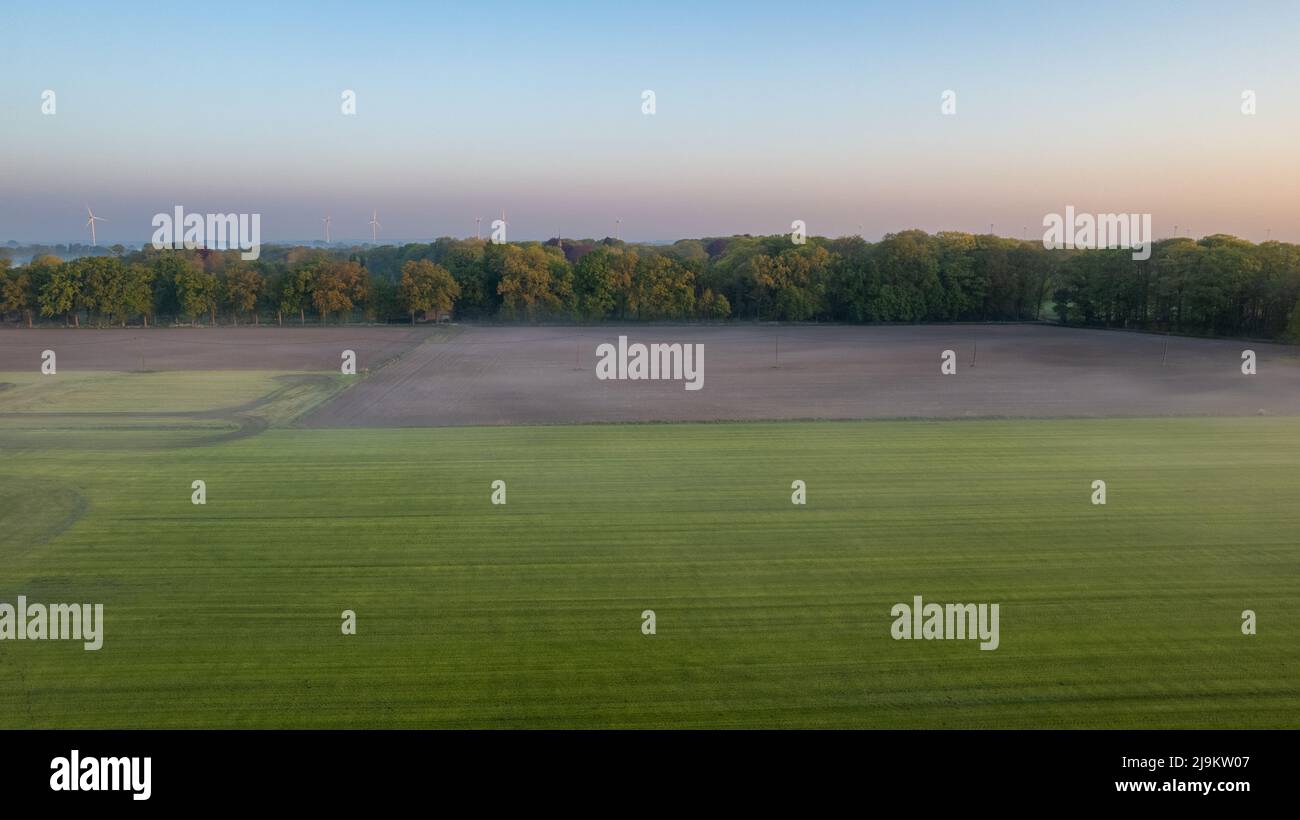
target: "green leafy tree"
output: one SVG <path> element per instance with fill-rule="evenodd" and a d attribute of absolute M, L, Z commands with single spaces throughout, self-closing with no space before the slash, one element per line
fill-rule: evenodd
<path fill-rule="evenodd" d="M 417 311 L 434 316 L 450 312 L 461 291 L 459 284 L 447 269 L 426 260 L 407 261 L 403 266 L 399 294 L 401 303 L 409 313 L 414 326 Z"/>
<path fill-rule="evenodd" d="M 71 264 L 59 264 L 51 269 L 47 280 L 41 290 L 39 298 L 42 315 L 49 316 L 64 315 L 75 328 L 80 326 L 79 315 L 83 303 L 84 282 L 80 268 Z"/>
<path fill-rule="evenodd" d="M 39 310 L 39 303 L 31 275 L 27 270 L 21 268 L 11 271 L 4 271 L 4 276 L 0 278 L 0 312 L 16 311 L 25 322 L 27 327 L 31 329 L 34 310 Z M 8 258 L 0 259 L 0 270 L 8 267 Z"/>
<path fill-rule="evenodd" d="M 150 266 L 136 263 L 129 266 L 126 271 L 122 299 L 123 306 L 128 313 L 141 316 L 145 328 L 149 327 L 149 320 L 154 310 L 154 271 Z"/>
<path fill-rule="evenodd" d="M 479 239 L 456 240 L 444 238 L 436 241 L 430 261 L 441 265 L 450 271 L 460 290 L 455 307 L 458 316 L 477 317 L 487 317 L 495 314 L 499 305 L 498 295 L 496 291 L 497 281 L 489 281 L 491 275 L 487 265 L 486 253 L 487 243 Z"/>
<path fill-rule="evenodd" d="M 1300 297 L 1298 297 L 1296 303 L 1293 308 L 1287 328 L 1287 334 L 1293 342 L 1300 344 Z"/>
<path fill-rule="evenodd" d="M 697 314 L 699 318 L 710 320 L 721 320 L 729 317 L 731 309 L 729 302 L 723 294 L 716 294 L 710 289 L 706 288 L 697 301 Z"/>
<path fill-rule="evenodd" d="M 819 245 L 806 245 L 785 251 L 776 256 L 756 255 L 750 261 L 750 273 L 756 293 L 755 301 L 764 308 L 764 315 L 783 321 L 806 321 L 824 313 L 827 284 L 831 271 L 831 254 Z"/>
<path fill-rule="evenodd" d="M 574 285 L 576 315 L 582 319 L 598 321 L 610 317 L 616 308 L 619 285 L 614 258 L 620 254 L 603 245 L 584 255 L 574 267 Z"/>
<path fill-rule="evenodd" d="M 109 324 L 120 322 L 125 325 L 127 309 L 125 302 L 126 279 L 127 267 L 118 257 L 87 257 L 71 263 L 80 269 L 84 288 L 83 297 L 87 308 Z"/>
<path fill-rule="evenodd" d="M 196 324 L 197 317 L 207 313 L 210 318 L 210 324 L 215 326 L 215 313 L 219 300 L 219 281 L 215 275 L 194 265 L 189 265 L 176 276 L 176 291 L 182 310 L 191 317 L 191 325 Z"/>
<path fill-rule="evenodd" d="M 300 322 L 305 325 L 305 306 L 310 298 L 312 284 L 315 272 L 314 268 L 305 266 L 290 269 L 282 282 L 277 309 L 277 322 L 282 325 L 284 313 L 298 312 L 300 316 Z"/>
<path fill-rule="evenodd" d="M 563 267 L 539 245 L 533 244 L 526 247 L 507 245 L 501 257 L 502 276 L 496 289 L 502 298 L 501 313 L 505 318 L 532 320 L 561 315 L 566 307 L 566 282 L 556 277 L 557 268 Z"/>
<path fill-rule="evenodd" d="M 977 274 L 974 264 L 975 237 L 971 233 L 951 231 L 937 233 L 933 239 L 941 295 L 938 300 L 937 308 L 934 318 L 950 321 L 968 320 L 978 318 L 982 309 L 985 295 L 982 278 Z"/>
<path fill-rule="evenodd" d="M 657 319 L 688 318 L 695 310 L 695 289 L 694 274 L 687 268 L 668 257 L 655 254 L 647 254 L 639 257 L 633 272 L 628 304 L 638 319 Z"/>
<path fill-rule="evenodd" d="M 252 314 L 254 321 L 259 322 L 256 310 L 258 298 L 264 284 L 262 276 L 253 268 L 242 262 L 226 268 L 225 291 L 236 325 L 239 313 Z"/>

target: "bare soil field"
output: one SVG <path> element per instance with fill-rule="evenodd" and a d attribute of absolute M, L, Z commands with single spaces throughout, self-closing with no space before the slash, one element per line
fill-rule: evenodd
<path fill-rule="evenodd" d="M 1300 415 L 1300 351 L 1290 346 L 1028 325 L 881 326 L 744 326 L 464 327 L 450 339 L 428 340 L 300 420 L 304 426 L 323 427 L 499 425 L 653 421 L 900 418 Z M 632 343 L 698 343 L 704 346 L 704 389 L 688 392 L 681 381 L 601 381 L 595 376 L 596 347 L 603 342 L 615 343 L 621 333 Z M 959 358 L 956 375 L 941 375 L 941 351 L 953 349 Z M 1257 352 L 1257 375 L 1242 374 L 1242 350 Z"/>
<path fill-rule="evenodd" d="M 0 372 L 39 371 L 42 351 L 55 350 L 60 373 L 81 370 L 121 371 L 212 370 L 277 370 L 339 372 L 342 350 L 351 349 L 357 354 L 357 369 L 374 368 L 427 338 L 430 328 L 374 327 L 262 327 L 113 329 L 7 329 L 0 332 Z"/>

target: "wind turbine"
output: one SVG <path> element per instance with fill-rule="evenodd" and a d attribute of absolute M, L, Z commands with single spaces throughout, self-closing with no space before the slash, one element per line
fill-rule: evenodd
<path fill-rule="evenodd" d="M 372 212 L 372 218 L 369 223 L 372 228 L 372 243 L 377 244 L 377 231 L 381 226 L 377 218 L 377 210 Z"/>
<path fill-rule="evenodd" d="M 476 240 L 481 238 L 481 217 L 476 217 L 475 221 L 476 223 Z"/>
<path fill-rule="evenodd" d="M 88 220 L 86 224 L 89 226 L 92 236 L 92 247 L 96 245 L 95 221 L 108 221 L 104 218 L 95 216 L 87 204 Z"/>
<path fill-rule="evenodd" d="M 326 244 L 330 244 L 330 228 L 331 218 L 329 214 L 321 220 L 323 221 L 324 227 L 325 240 Z"/>
<path fill-rule="evenodd" d="M 616 218 L 616 240 L 621 241 L 621 218 Z"/>

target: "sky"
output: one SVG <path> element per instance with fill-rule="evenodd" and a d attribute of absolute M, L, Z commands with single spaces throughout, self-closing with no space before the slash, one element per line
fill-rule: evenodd
<path fill-rule="evenodd" d="M 910 227 L 1040 237 L 1048 213 L 1151 213 L 1156 235 L 1230 233 L 1249 239 L 1300 241 L 1300 2 L 893 2 L 565 2 L 527 3 L 269 2 L 100 4 L 5 1 L 0 9 L 0 241 L 87 241 L 85 206 L 106 220 L 96 225 L 99 244 L 148 242 L 155 213 L 260 213 L 262 241 L 319 239 L 328 213 L 333 240 L 370 240 L 370 213 L 378 212 L 381 241 L 426 241 L 441 235 L 470 236 L 505 211 L 511 240 L 615 235 L 638 242 L 745 233 L 784 233 L 802 219 L 811 234 L 879 236 Z M 356 94 L 355 116 L 340 111 L 345 89 Z M 942 113 L 943 92 L 955 91 L 956 114 Z M 54 92 L 55 113 L 41 112 L 46 89 Z M 1254 92 L 1255 114 L 1241 113 L 1247 90 Z M 642 113 L 646 90 L 654 91 L 655 113 Z"/>

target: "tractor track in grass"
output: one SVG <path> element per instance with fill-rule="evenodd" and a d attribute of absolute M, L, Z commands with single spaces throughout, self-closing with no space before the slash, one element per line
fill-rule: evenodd
<path fill-rule="evenodd" d="M 190 410 L 112 410 L 0 411 L 0 421 L 34 422 L 47 422 L 68 432 L 92 429 L 130 429 L 147 432 L 150 420 L 161 422 L 153 429 L 191 434 L 185 446 L 208 446 L 253 437 L 272 426 L 293 426 L 297 419 L 355 385 L 338 383 L 336 374 L 341 350 L 354 350 L 360 367 L 357 381 L 401 358 L 404 353 L 425 341 L 451 332 L 447 328 L 363 326 L 290 327 L 247 327 L 138 329 L 39 329 L 0 334 L 0 372 L 35 370 L 44 349 L 58 351 L 60 373 L 146 373 L 193 371 L 199 379 L 205 371 L 302 371 L 276 377 L 282 386 L 252 400 L 225 407 Z M 154 449 L 176 443 L 153 445 L 136 437 L 123 447 Z M 58 435 L 46 437 L 42 446 L 60 447 Z M 21 385 L 0 381 L 0 392 L 6 393 Z"/>
<path fill-rule="evenodd" d="M 282 385 L 266 394 L 240 404 L 204 410 L 153 411 L 147 410 L 35 411 L 0 411 L 0 419 L 14 419 L 75 422 L 74 429 L 111 429 L 115 426 L 136 431 L 153 429 L 172 432 L 211 433 L 186 441 L 185 446 L 211 446 L 253 437 L 275 425 L 294 426 L 299 419 L 336 399 L 375 373 L 401 361 L 406 353 L 456 332 L 454 328 L 438 328 L 432 333 L 422 327 L 419 331 L 404 330 L 376 340 L 387 343 L 358 353 L 375 364 L 362 368 L 355 380 L 338 384 L 336 375 L 328 372 L 289 373 L 274 377 Z M 286 345 L 323 344 L 334 350 L 340 344 L 358 339 L 372 341 L 376 339 L 331 333 L 329 341 L 297 340 L 278 343 Z M 134 442 L 127 446 L 146 449 L 169 448 L 175 443 L 152 444 Z M 253 348 L 249 343 L 212 340 L 205 344 Z M 294 406 L 295 391 L 310 390 L 301 406 Z M 233 429 L 217 429 L 199 422 L 225 422 Z M 150 420 L 182 422 L 164 425 L 131 424 Z M 17 386 L 5 381 L 0 390 Z M 133 336 L 120 341 L 137 341 L 140 337 Z M 193 426 L 184 425 L 187 421 L 197 423 Z M 45 446 L 59 446 L 54 442 Z M 278 419 L 268 416 L 283 415 Z"/>
<path fill-rule="evenodd" d="M 187 446 L 210 446 L 255 436 L 269 428 L 272 422 L 256 412 L 274 404 L 296 388 L 305 385 L 321 385 L 331 383 L 334 377 L 326 374 L 292 374 L 276 378 L 285 384 L 270 393 L 242 404 L 217 409 L 190 411 L 61 411 L 51 412 L 21 411 L 0 413 L 0 418 L 12 418 L 48 421 L 73 420 L 80 422 L 103 420 L 109 424 L 76 425 L 80 428 L 111 429 L 113 421 L 122 422 L 145 420 L 211 421 L 228 422 L 234 429 L 222 430 L 206 426 L 166 425 L 155 426 L 130 424 L 124 428 L 138 431 L 150 429 L 177 432 L 196 432 L 211 430 L 214 434 L 187 442 Z M 149 449 L 153 447 L 133 442 L 130 447 Z M 171 447 L 171 443 L 155 445 L 163 449 Z"/>
<path fill-rule="evenodd" d="M 16 540 L 8 528 L 0 537 L 0 553 L 7 563 L 51 541 L 81 520 L 90 509 L 90 501 L 82 490 L 69 484 L 55 483 L 39 478 L 25 480 L 17 489 L 0 480 L 0 499 L 4 500 L 7 509 L 0 513 L 0 521 L 13 510 L 35 506 L 48 514 L 48 521 L 42 518 L 40 526 L 21 534 L 21 551 L 15 551 L 11 542 Z M 24 513 L 26 520 L 31 520 L 31 516 Z"/>

